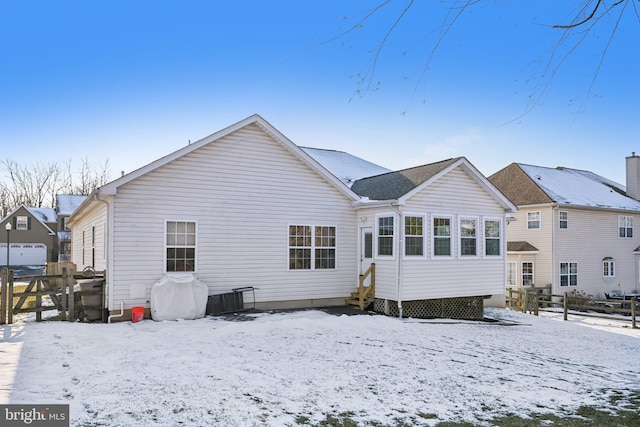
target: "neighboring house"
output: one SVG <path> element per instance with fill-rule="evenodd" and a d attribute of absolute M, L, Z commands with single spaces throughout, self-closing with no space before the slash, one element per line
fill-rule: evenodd
<path fill-rule="evenodd" d="M 11 229 L 9 237 L 11 245 L 10 250 L 10 265 L 15 266 L 43 266 L 49 262 L 70 261 L 70 232 L 66 225 L 66 221 L 71 214 L 87 196 L 73 195 L 56 195 L 56 208 L 41 208 L 21 206 L 1 220 L 0 242 L 0 265 L 6 265 L 6 243 L 7 239 L 6 224 L 11 223 Z"/>
<path fill-rule="evenodd" d="M 438 163 L 363 179 L 358 178 L 387 170 L 339 151 L 299 148 L 260 116 L 255 115 L 98 188 L 68 219 L 72 232 L 72 257 L 79 269 L 89 266 L 106 271 L 107 308 L 113 313 L 136 306 L 148 307 L 153 284 L 169 272 L 192 272 L 208 286 L 210 295 L 230 292 L 233 288 L 254 287 L 256 308 L 308 307 L 342 305 L 357 285 L 359 274 L 372 262 L 376 263 L 376 310 L 395 315 L 428 317 L 433 304 L 442 307 L 444 299 L 462 309 L 446 312 L 464 317 L 481 309 L 484 297 L 504 293 L 505 252 L 504 219 L 516 207 L 463 157 Z"/>
<path fill-rule="evenodd" d="M 640 157 L 633 155 L 627 158 L 627 187 L 591 172 L 561 167 L 552 168 L 513 163 L 489 177 L 490 181 L 518 207 L 518 212 L 514 214 L 514 221 L 509 221 L 507 229 L 508 243 L 507 287 L 535 286 L 548 288 L 554 294 L 575 291 L 582 291 L 600 297 L 609 292 L 630 292 L 640 287 L 640 234 L 637 229 L 640 224 Z"/>
<path fill-rule="evenodd" d="M 86 198 L 87 196 L 78 195 L 58 194 L 56 197 L 56 205 L 55 209 L 56 217 L 57 243 L 58 254 L 57 259 L 58 262 L 66 262 L 71 261 L 71 234 L 70 230 L 67 226 L 67 221 L 69 217 Z"/>
<path fill-rule="evenodd" d="M 7 236 L 9 240 L 9 266 L 42 266 L 55 255 L 56 239 L 55 233 L 49 226 L 55 224 L 55 215 L 52 208 L 29 208 L 23 205 L 17 208 L 0 221 L 0 265 L 7 265 Z M 7 224 L 11 224 L 11 230 L 7 235 L 6 228 Z"/>

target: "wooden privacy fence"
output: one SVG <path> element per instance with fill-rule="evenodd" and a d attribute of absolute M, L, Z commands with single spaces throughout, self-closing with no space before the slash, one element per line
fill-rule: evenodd
<path fill-rule="evenodd" d="M 69 275 L 67 268 L 63 267 L 60 274 L 51 274 L 20 277 L 20 283 L 27 283 L 23 291 L 15 291 L 15 282 L 14 271 L 4 267 L 0 275 L 0 324 L 12 324 L 14 314 L 36 312 L 36 321 L 42 321 L 42 313 L 51 310 L 58 310 L 57 320 L 81 321 L 86 320 L 104 320 L 104 272 L 97 272 L 90 270 L 80 273 L 76 273 L 74 268 Z M 82 281 L 80 289 L 76 289 L 76 281 Z M 89 285 L 88 289 L 83 289 L 85 283 Z M 28 303 L 28 301 L 35 301 L 35 303 Z M 42 298 L 46 296 L 50 298 Z"/>
<path fill-rule="evenodd" d="M 629 317 L 633 329 L 637 328 L 636 317 L 640 304 L 635 298 L 625 300 L 619 299 L 595 298 L 584 295 L 566 293 L 562 295 L 542 293 L 535 289 L 514 289 L 508 288 L 506 296 L 506 307 L 538 316 L 538 311 L 557 311 L 558 306 L 563 308 L 564 320 L 568 319 L 569 310 L 574 315 L 578 315 L 594 317 L 611 318 L 610 314 L 621 314 Z M 615 317 L 616 320 L 625 320 L 626 318 Z"/>

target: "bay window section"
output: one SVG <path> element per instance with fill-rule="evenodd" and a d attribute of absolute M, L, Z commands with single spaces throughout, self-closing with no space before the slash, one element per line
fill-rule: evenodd
<path fill-rule="evenodd" d="M 460 256 L 477 256 L 477 219 L 471 218 L 461 218 L 459 222 L 460 236 Z"/>
<path fill-rule="evenodd" d="M 405 256 L 424 256 L 424 232 L 423 223 L 424 221 L 422 216 L 405 216 Z"/>
<path fill-rule="evenodd" d="M 433 217 L 433 256 L 445 256 L 449 257 L 452 255 L 451 244 L 451 217 Z"/>
<path fill-rule="evenodd" d="M 485 256 L 501 256 L 501 221 L 496 219 L 488 219 L 484 221 L 485 245 Z"/>
<path fill-rule="evenodd" d="M 378 217 L 378 250 L 377 252 L 378 256 L 393 256 L 394 225 L 394 216 L 388 216 L 384 217 Z"/>

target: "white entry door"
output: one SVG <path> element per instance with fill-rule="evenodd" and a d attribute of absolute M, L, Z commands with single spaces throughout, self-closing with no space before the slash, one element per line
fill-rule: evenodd
<path fill-rule="evenodd" d="M 363 274 L 370 266 L 373 262 L 373 231 L 372 227 L 360 227 L 360 270 L 359 274 Z M 369 277 L 365 286 L 369 286 Z"/>

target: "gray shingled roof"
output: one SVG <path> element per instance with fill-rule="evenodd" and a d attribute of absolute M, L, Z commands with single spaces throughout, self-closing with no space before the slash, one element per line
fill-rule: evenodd
<path fill-rule="evenodd" d="M 362 197 L 366 197 L 372 200 L 393 200 L 401 197 L 428 180 L 460 159 L 461 157 L 449 159 L 434 163 L 360 179 L 353 184 L 351 188 L 355 193 Z"/>
<path fill-rule="evenodd" d="M 538 252 L 538 249 L 534 246 L 528 242 L 524 241 L 514 241 L 512 242 L 507 242 L 507 251 L 512 252 Z"/>

